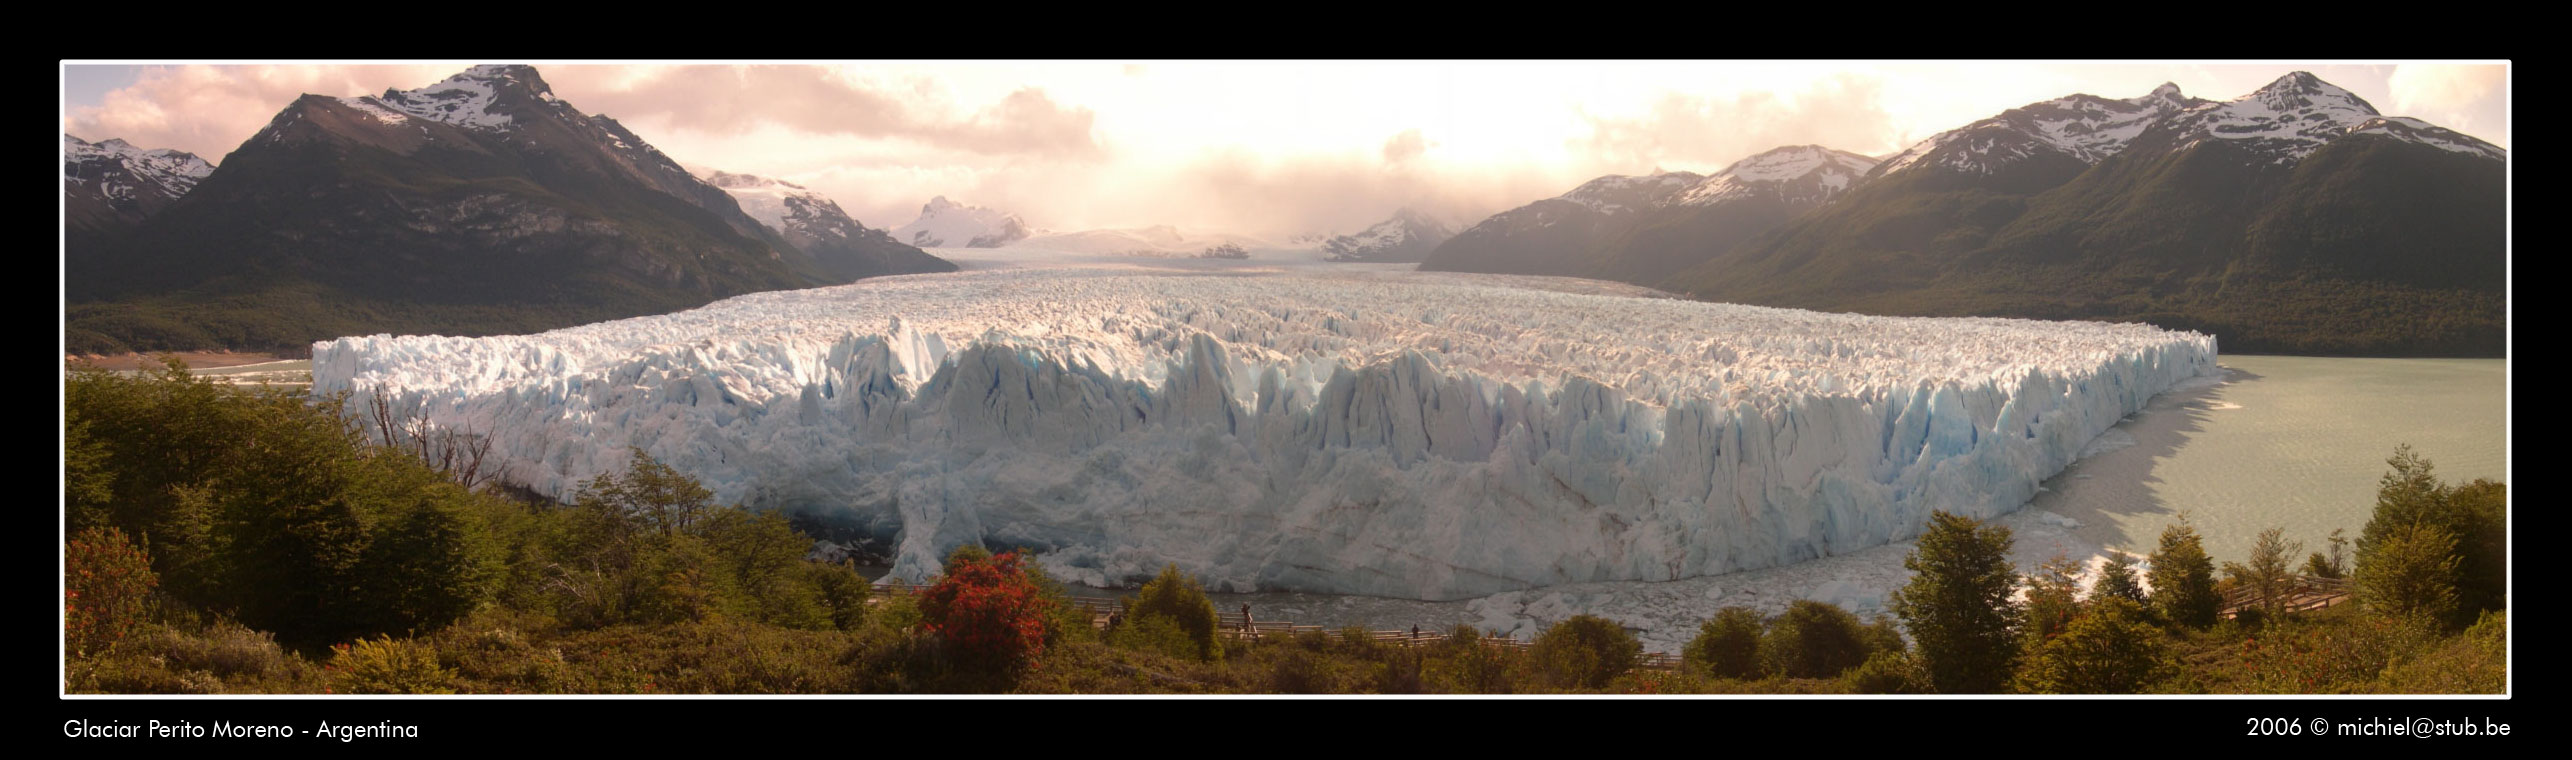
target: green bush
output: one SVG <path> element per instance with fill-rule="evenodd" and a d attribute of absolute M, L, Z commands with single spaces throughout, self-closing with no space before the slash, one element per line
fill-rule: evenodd
<path fill-rule="evenodd" d="M 328 667 L 333 673 L 334 688 L 340 693 L 360 694 L 455 694 L 456 672 L 440 666 L 438 654 L 432 647 L 421 643 L 385 637 L 336 646 Z"/>
<path fill-rule="evenodd" d="M 1760 654 L 1766 672 L 1794 678 L 1834 678 L 1865 661 L 1870 652 L 1867 636 L 1855 615 L 1834 605 L 1799 599 L 1769 625 L 1760 642 Z"/>
<path fill-rule="evenodd" d="M 1532 653 L 1533 664 L 1541 678 L 1552 687 L 1566 689 L 1601 689 L 1613 679 L 1632 669 L 1641 651 L 1641 644 L 1621 626 L 1611 621 L 1591 615 L 1576 615 L 1550 627 L 1537 637 Z"/>
<path fill-rule="evenodd" d="M 1177 659 L 1196 660 L 1201 656 L 1201 647 L 1191 634 L 1166 615 L 1147 615 L 1126 619 L 1106 633 L 1106 641 L 1110 646 L 1137 651 L 1154 653 Z"/>
<path fill-rule="evenodd" d="M 1459 625 L 1450 632 L 1448 638 L 1433 648 L 1429 661 L 1424 665 L 1426 686 L 1447 693 L 1470 694 L 1507 694 L 1513 691 L 1525 666 L 1516 648 L 1486 644 L 1482 633 L 1469 626 Z"/>
<path fill-rule="evenodd" d="M 1198 660 L 1211 661 L 1223 657 L 1223 647 L 1216 637 L 1218 618 L 1215 608 L 1195 579 L 1181 572 L 1173 564 L 1167 566 L 1155 579 L 1144 585 L 1137 594 L 1127 600 L 1126 623 L 1131 624 L 1153 616 L 1164 617 L 1196 643 Z"/>
<path fill-rule="evenodd" d="M 2498 694 L 2507 691 L 2508 653 L 2505 612 L 2489 612 L 2467 630 L 2414 655 L 2401 658 L 2382 673 L 2375 691 L 2399 694 Z"/>
<path fill-rule="evenodd" d="M 2004 526 L 1977 526 L 1972 520 L 1941 511 L 1935 513 L 1904 565 L 1915 574 L 1910 582 L 1893 594 L 1890 606 L 1910 634 L 1931 684 L 1942 693 L 1996 693 L 2002 689 L 2018 653 L 2011 640 L 2011 622 L 2019 615 L 2010 594 L 2016 577 L 2006 558 L 2012 540 Z"/>
<path fill-rule="evenodd" d="M 2147 692 L 2175 675 L 2178 667 L 2172 658 L 2163 633 L 2148 621 L 2141 606 L 2123 598 L 2111 597 L 2092 601 L 2057 634 L 2032 648 L 2017 679 L 2021 690 L 2033 693 L 2124 694 Z"/>
<path fill-rule="evenodd" d="M 1699 635 L 1683 648 L 1682 657 L 1687 666 L 1711 677 L 1744 679 L 1756 677 L 1760 673 L 1759 645 L 1764 623 L 1755 611 L 1741 607 L 1728 607 L 1718 611 L 1714 618 L 1701 624 Z"/>
<path fill-rule="evenodd" d="M 1915 659 L 1899 651 L 1876 651 L 1857 667 L 1849 670 L 1839 678 L 1839 685 L 1843 691 L 1853 694 L 1922 694 L 1930 691 Z"/>

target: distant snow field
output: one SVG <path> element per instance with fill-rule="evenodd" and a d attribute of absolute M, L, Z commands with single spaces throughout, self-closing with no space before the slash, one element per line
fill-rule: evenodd
<path fill-rule="evenodd" d="M 706 482 L 720 500 L 830 515 L 893 543 L 894 576 L 922 579 L 959 543 L 1033 548 L 1059 578 L 1103 586 L 1139 580 L 1172 562 L 1221 591 L 1291 590 L 1449 601 L 1516 592 L 1475 603 L 1492 622 L 1552 617 L 1567 584 L 1704 578 L 1859 552 L 1914 537 L 1934 509 L 1991 519 L 2016 509 L 2112 425 L 2173 384 L 2216 372 L 2213 338 L 2128 324 L 1868 317 L 1682 301 L 1639 288 L 1569 279 L 1426 273 L 1281 261 L 1058 261 L 1042 266 L 1042 252 L 998 248 L 962 273 L 879 278 L 839 287 L 748 295 L 685 312 L 502 338 L 356 336 L 315 345 L 316 392 L 384 390 L 425 405 L 436 423 L 491 436 L 504 477 L 558 498 L 623 464 L 630 445 Z"/>

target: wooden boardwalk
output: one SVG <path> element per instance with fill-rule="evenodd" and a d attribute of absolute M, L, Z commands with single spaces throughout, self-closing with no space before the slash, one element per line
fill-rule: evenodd
<path fill-rule="evenodd" d="M 2292 576 L 2279 595 L 2277 606 L 2288 612 L 2299 612 L 2320 609 L 2354 599 L 2354 582 L 2346 578 L 2334 579 L 2303 575 Z M 2236 588 L 2226 593 L 2219 616 L 2227 619 L 2235 617 L 2241 610 L 2267 607 L 2257 589 Z"/>
<path fill-rule="evenodd" d="M 1255 613 L 1247 619 L 1238 612 L 1218 612 L 1218 635 L 1228 640 L 1260 640 L 1270 636 L 1319 635 L 1338 638 L 1348 635 L 1347 629 L 1332 630 L 1320 625 L 1300 625 L 1287 621 L 1258 620 Z M 1376 644 L 1405 647 L 1435 645 L 1447 641 L 1447 632 L 1424 629 L 1415 636 L 1410 630 L 1368 630 L 1361 633 Z M 1091 615 L 1093 627 L 1104 629 L 1119 610 L 1120 601 L 1093 597 L 1072 597 L 1072 603 Z M 1676 671 L 1682 662 L 1679 655 L 1649 652 L 1638 655 L 1635 667 L 1651 670 Z M 926 590 L 926 586 L 897 582 L 877 584 L 870 601 L 881 598 L 886 593 L 915 595 Z M 1484 646 L 1518 651 L 1522 654 L 1532 650 L 1534 644 L 1509 638 L 1484 637 L 1478 640 Z"/>

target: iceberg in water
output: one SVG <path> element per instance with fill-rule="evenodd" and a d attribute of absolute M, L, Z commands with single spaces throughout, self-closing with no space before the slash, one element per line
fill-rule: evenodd
<path fill-rule="evenodd" d="M 1219 590 L 1298 590 L 1447 600 L 1570 582 L 1675 579 L 1787 564 L 1914 537 L 1934 509 L 1986 519 L 2018 507 L 2103 431 L 2176 382 L 2217 371 L 2214 339 L 2137 324 L 1871 317 L 1683 301 L 1584 280 L 1425 273 L 1116 269 L 1009 269 L 875 280 L 845 286 L 747 295 L 689 311 L 513 337 L 347 337 L 314 346 L 315 392 L 385 392 L 426 409 L 434 423 L 492 437 L 501 477 L 561 499 L 640 448 L 737 503 L 821 515 L 894 544 L 895 576 L 923 578 L 959 543 L 1031 548 L 1062 578 L 1106 586 L 1148 576 L 1170 561 Z"/>

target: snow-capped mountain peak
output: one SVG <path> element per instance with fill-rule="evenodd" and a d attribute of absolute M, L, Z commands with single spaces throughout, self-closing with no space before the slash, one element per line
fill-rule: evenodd
<path fill-rule="evenodd" d="M 1827 200 L 1846 190 L 1876 166 L 1877 160 L 1865 156 L 1815 145 L 1776 148 L 1741 160 L 1688 188 L 1675 202 L 1688 205 L 1705 205 L 1764 192 L 1790 202 Z"/>
<path fill-rule="evenodd" d="M 817 237 L 847 237 L 864 233 L 863 226 L 850 217 L 831 199 L 797 184 L 777 179 L 717 170 L 702 178 L 731 195 L 747 215 L 793 240 L 797 235 Z"/>
<path fill-rule="evenodd" d="M 1327 259 L 1335 261 L 1398 262 L 1416 262 L 1454 234 L 1453 229 L 1432 217 L 1406 206 L 1396 211 L 1393 216 L 1358 233 L 1334 237 L 1323 244 Z"/>
<path fill-rule="evenodd" d="M 2092 166 L 2119 152 L 2151 126 L 2188 109 L 2210 105 L 2209 101 L 2185 97 L 2175 84 L 2166 83 L 2141 97 L 2113 100 L 2083 93 L 2031 104 L 1930 137 L 1886 161 L 1878 171 L 1886 174 L 1927 166 L 1974 174 L 1992 174 L 2013 163 L 2043 155 L 2063 155 Z"/>
<path fill-rule="evenodd" d="M 521 93 L 549 103 L 560 103 L 533 67 L 521 65 L 478 65 L 427 87 L 407 91 L 388 89 L 381 95 L 338 99 L 343 103 L 388 123 L 398 123 L 409 116 L 479 130 L 504 130 L 510 128 L 514 118 L 503 111 L 511 93 Z"/>
<path fill-rule="evenodd" d="M 920 247 L 959 247 L 982 248 L 996 247 L 1028 237 L 1028 228 L 1018 217 L 1005 211 L 959 204 L 939 195 L 923 205 L 920 218 L 891 232 L 895 239 Z"/>
<path fill-rule="evenodd" d="M 152 214 L 188 192 L 213 171 L 212 165 L 192 154 L 168 149 L 142 150 L 119 138 L 91 143 L 65 133 L 62 144 L 63 158 L 62 172 L 67 202 L 74 206 L 69 215 L 77 226 L 98 226 L 114 218 L 130 224 Z"/>
<path fill-rule="evenodd" d="M 2178 134 L 2177 147 L 2183 149 L 2207 140 L 2228 140 L 2279 163 L 2296 162 L 2332 139 L 2348 134 L 2381 115 L 2374 107 L 2355 94 L 2300 70 L 2278 78 L 2256 91 L 2231 101 L 2198 106 L 2172 118 L 2168 126 Z"/>

